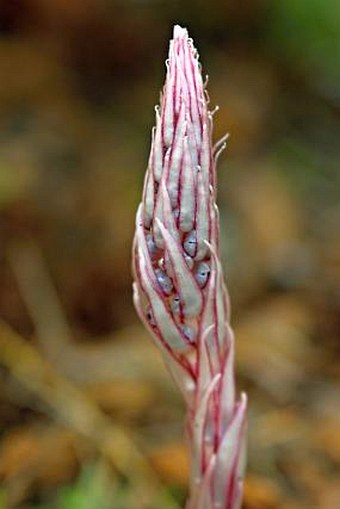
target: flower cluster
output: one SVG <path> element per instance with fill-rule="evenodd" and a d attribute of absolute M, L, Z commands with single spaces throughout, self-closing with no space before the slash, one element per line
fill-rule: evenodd
<path fill-rule="evenodd" d="M 219 257 L 219 218 L 216 203 L 216 161 L 225 144 L 225 137 L 213 147 L 212 142 L 213 113 L 208 108 L 209 100 L 203 81 L 197 52 L 185 29 L 175 25 L 173 39 L 170 44 L 166 81 L 161 96 L 160 107 L 156 107 L 156 124 L 152 131 L 151 151 L 145 178 L 143 197 L 137 213 L 136 230 L 133 252 L 134 284 L 134 300 L 137 311 L 163 353 L 166 362 L 188 405 L 187 428 L 191 458 L 191 482 L 188 509 L 237 509 L 241 504 L 244 465 L 246 397 L 242 395 L 240 401 L 236 402 L 233 363 L 234 341 L 229 322 L 229 304 Z"/>

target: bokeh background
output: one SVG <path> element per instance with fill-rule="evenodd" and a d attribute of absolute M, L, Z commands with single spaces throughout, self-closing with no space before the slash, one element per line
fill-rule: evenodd
<path fill-rule="evenodd" d="M 236 331 L 238 387 L 249 394 L 249 464 L 243 509 L 338 509 L 340 505 L 340 336 L 340 227 L 340 3 L 336 0 L 124 0 L 1 0 L 0 5 L 0 484 L 0 508 L 99 509 L 180 508 L 185 500 L 188 465 L 182 434 L 184 408 L 155 348 L 136 318 L 131 302 L 130 250 L 134 227 L 134 215 L 140 197 L 158 94 L 163 82 L 168 42 L 174 22 L 187 26 L 198 47 L 209 84 L 211 104 L 221 106 L 215 121 L 215 139 L 230 131 L 229 147 L 219 163 L 219 204 L 221 212 L 222 255 L 233 306 L 233 325 Z"/>

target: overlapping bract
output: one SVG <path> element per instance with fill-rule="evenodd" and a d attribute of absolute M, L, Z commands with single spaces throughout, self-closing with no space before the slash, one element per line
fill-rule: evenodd
<path fill-rule="evenodd" d="M 215 163 L 220 150 L 224 148 L 224 140 L 212 147 L 212 114 L 208 108 L 208 98 L 203 82 L 197 53 L 185 29 L 175 25 L 173 39 L 170 44 L 166 82 L 161 96 L 160 107 L 156 107 L 156 125 L 153 129 L 151 149 L 144 185 L 143 200 L 138 210 L 133 255 L 134 277 L 134 300 L 137 311 L 163 352 L 165 360 L 188 405 L 187 431 L 192 461 L 190 496 L 187 509 L 237 509 L 241 504 L 245 446 L 245 424 L 246 402 L 244 394 L 238 403 L 235 398 L 233 358 L 234 354 L 234 339 L 229 323 L 229 305 L 218 254 L 219 238 L 219 221 L 216 203 Z"/>

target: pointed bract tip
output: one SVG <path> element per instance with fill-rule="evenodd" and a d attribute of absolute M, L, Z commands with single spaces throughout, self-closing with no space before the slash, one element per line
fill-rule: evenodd
<path fill-rule="evenodd" d="M 179 25 L 174 25 L 173 33 L 173 37 L 174 39 L 179 38 L 186 38 L 188 37 L 188 33 L 187 29 L 182 27 Z"/>

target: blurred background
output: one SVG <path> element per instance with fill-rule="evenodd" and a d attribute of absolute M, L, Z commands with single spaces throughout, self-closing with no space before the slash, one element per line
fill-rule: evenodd
<path fill-rule="evenodd" d="M 230 131 L 227 152 L 221 157 L 218 170 L 223 262 L 233 305 L 233 325 L 236 330 L 238 387 L 249 394 L 249 464 L 243 509 L 338 509 L 340 505 L 340 363 L 340 285 L 340 170 L 340 3 L 336 0 L 187 0 L 1 0 L 0 5 L 0 508 L 43 509 L 180 509 L 186 498 L 188 463 L 182 435 L 184 407 L 156 349 L 138 321 L 131 302 L 130 254 L 136 208 L 140 198 L 155 111 L 165 72 L 164 62 L 174 22 L 187 26 L 198 47 L 205 74 L 209 74 L 211 105 L 221 106 L 215 120 L 215 139 Z"/>

